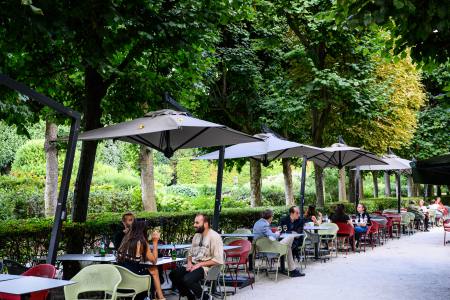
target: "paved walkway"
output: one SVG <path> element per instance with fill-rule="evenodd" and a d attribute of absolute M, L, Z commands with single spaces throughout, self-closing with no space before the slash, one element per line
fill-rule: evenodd
<path fill-rule="evenodd" d="M 238 291 L 237 295 L 228 298 L 233 300 L 268 299 L 288 300 L 297 299 L 330 299 L 337 300 L 362 299 L 366 300 L 399 299 L 441 299 L 450 300 L 450 243 L 443 247 L 443 228 L 433 228 L 428 232 L 420 232 L 410 236 L 404 236 L 398 240 L 391 240 L 385 245 L 363 253 L 350 254 L 346 256 L 342 254 L 326 263 L 309 263 L 305 271 L 306 276 L 299 278 L 289 278 L 280 275 L 277 283 L 261 274 L 253 290 L 249 287 Z"/>

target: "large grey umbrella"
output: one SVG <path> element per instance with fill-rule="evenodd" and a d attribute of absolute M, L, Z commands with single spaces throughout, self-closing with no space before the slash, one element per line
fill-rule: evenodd
<path fill-rule="evenodd" d="M 206 147 L 221 146 L 216 187 L 215 209 L 212 227 L 216 230 L 218 229 L 219 216 L 221 207 L 221 196 L 223 172 L 223 161 L 224 146 L 233 144 L 260 141 L 260 139 L 234 130 L 222 125 L 198 119 L 190 116 L 186 113 L 172 110 L 161 110 L 146 114 L 144 117 L 129 121 L 85 132 L 79 135 L 79 140 L 86 141 L 94 140 L 115 139 L 132 143 L 139 144 L 152 148 L 164 153 L 165 157 L 171 157 L 176 150 L 181 149 Z"/>
<path fill-rule="evenodd" d="M 225 159 L 230 159 L 247 157 L 251 157 L 265 164 L 272 160 L 291 157 L 303 157 L 302 174 L 301 180 L 300 201 L 301 216 L 303 216 L 304 198 L 306 168 L 306 164 L 308 157 L 318 155 L 324 152 L 324 149 L 288 141 L 278 137 L 271 133 L 260 133 L 253 136 L 264 140 L 261 141 L 235 145 L 225 148 Z M 196 159 L 200 159 L 215 160 L 219 159 L 219 152 L 216 151 L 205 155 L 197 157 Z"/>
<path fill-rule="evenodd" d="M 327 147 L 323 148 L 325 151 L 309 158 L 323 168 L 330 167 L 336 167 L 340 169 L 346 166 L 357 167 L 356 178 L 356 206 L 359 201 L 359 186 L 360 182 L 359 165 L 386 165 L 387 163 L 383 160 L 374 154 L 368 151 L 355 147 L 347 146 L 340 138 L 340 142 L 332 145 L 331 147 Z"/>
<path fill-rule="evenodd" d="M 380 158 L 387 163 L 384 165 L 365 165 L 359 166 L 360 170 L 379 171 L 377 170 L 386 171 L 396 171 L 397 183 L 397 187 L 398 213 L 400 213 L 401 203 L 401 198 L 400 175 L 402 173 L 411 174 L 412 170 L 410 165 L 411 161 L 401 158 L 392 153 L 385 155 Z"/>

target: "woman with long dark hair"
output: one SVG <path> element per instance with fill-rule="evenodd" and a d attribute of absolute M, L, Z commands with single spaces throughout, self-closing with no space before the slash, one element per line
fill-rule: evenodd
<path fill-rule="evenodd" d="M 161 235 L 157 232 L 152 232 L 152 240 L 153 248 L 151 252 L 146 235 L 147 227 L 145 221 L 134 220 L 130 230 L 123 239 L 117 253 L 117 260 L 119 265 L 124 267 L 137 274 L 142 275 L 146 275 L 151 274 L 153 279 L 154 286 L 158 299 L 165 299 L 161 289 L 161 287 L 158 270 L 156 266 L 149 267 L 140 263 L 145 262 L 151 262 L 152 264 L 156 264 L 158 256 L 158 241 Z"/>
<path fill-rule="evenodd" d="M 306 211 L 304 215 L 304 221 L 305 223 L 312 222 L 315 224 L 313 225 L 320 225 L 322 222 L 322 214 L 319 212 L 318 211 L 316 212 L 315 206 L 311 205 L 310 205 Z"/>

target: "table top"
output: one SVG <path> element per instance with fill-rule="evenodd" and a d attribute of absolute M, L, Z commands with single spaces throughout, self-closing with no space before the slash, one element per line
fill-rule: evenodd
<path fill-rule="evenodd" d="M 19 276 L 19 278 L 9 280 L 0 282 L 0 292 L 5 293 L 19 295 L 26 294 L 38 291 L 46 290 L 60 287 L 68 285 L 75 284 L 75 282 L 71 281 L 52 279 L 39 277 L 29 276 Z"/>
<path fill-rule="evenodd" d="M 304 236 L 304 234 L 298 233 L 282 233 L 280 236 L 280 238 L 284 238 L 293 236 L 296 237 Z"/>
<path fill-rule="evenodd" d="M 191 244 L 175 244 L 175 249 L 178 250 L 185 249 L 189 249 L 191 246 Z M 162 245 L 158 245 L 158 250 L 171 250 L 173 246 L 174 245 L 169 244 L 164 245 L 160 244 Z M 150 245 L 150 248 L 153 249 L 153 245 Z"/>
<path fill-rule="evenodd" d="M 56 260 L 61 261 L 82 261 L 103 262 L 113 262 L 117 259 L 116 258 L 115 256 L 111 254 L 107 254 L 103 257 L 98 254 L 63 254 L 65 255 L 58 256 Z"/>
<path fill-rule="evenodd" d="M 160 259 L 159 257 L 156 263 L 157 264 L 153 264 L 149 262 L 144 262 L 140 264 L 142 264 L 151 266 L 156 265 L 161 265 L 178 262 L 186 260 L 186 258 L 176 258 L 176 260 L 174 260 L 170 257 L 161 257 Z"/>
<path fill-rule="evenodd" d="M 5 281 L 19 278 L 22 277 L 18 275 L 4 274 L 0 274 L 0 282 L 3 281 Z"/>
<path fill-rule="evenodd" d="M 252 237 L 256 236 L 252 233 L 229 233 L 227 234 L 221 234 L 222 237 L 248 237 L 246 238 L 250 237 Z"/>
<path fill-rule="evenodd" d="M 307 230 L 330 230 L 330 228 L 329 227 L 318 225 L 320 226 L 304 226 L 304 228 L 302 229 Z"/>

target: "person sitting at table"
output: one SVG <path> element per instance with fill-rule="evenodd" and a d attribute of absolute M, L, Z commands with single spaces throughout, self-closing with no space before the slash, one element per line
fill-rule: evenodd
<path fill-rule="evenodd" d="M 424 221 L 424 231 L 428 231 L 429 216 L 428 209 L 425 205 L 424 199 L 423 201 L 422 198 L 419 202 L 419 209 L 424 215 L 425 216 Z"/>
<path fill-rule="evenodd" d="M 408 206 L 407 208 L 407 212 L 410 212 L 414 214 L 414 224 L 416 229 L 418 229 L 421 222 L 424 222 L 425 218 L 425 217 L 424 213 L 420 210 L 418 206 L 416 206 L 414 201 L 410 201 Z"/>
<path fill-rule="evenodd" d="M 140 263 L 145 262 L 150 262 L 154 265 L 157 261 L 158 255 L 158 242 L 161 235 L 157 232 L 152 232 L 152 241 L 153 249 L 150 251 L 149 243 L 146 237 L 146 222 L 134 220 L 128 232 L 124 237 L 120 246 L 117 252 L 117 261 L 119 265 L 139 275 L 146 275 L 150 274 L 153 278 L 152 283 L 156 292 L 157 296 L 159 300 L 165 300 L 164 296 L 162 292 L 158 269 L 156 266 L 149 267 Z M 140 293 L 136 299 L 144 299 L 148 292 Z"/>
<path fill-rule="evenodd" d="M 113 239 L 114 249 L 117 251 L 120 246 L 124 237 L 131 227 L 135 218 L 134 214 L 131 212 L 127 212 L 122 215 L 122 220 L 121 220 L 123 227 L 124 228 L 120 228 L 120 230 L 115 233 Z"/>
<path fill-rule="evenodd" d="M 368 227 L 371 223 L 370 216 L 366 211 L 366 208 L 364 204 L 360 203 L 359 203 L 357 207 L 357 212 L 355 220 L 355 227 L 354 225 L 355 233 L 356 244 L 357 248 L 359 246 L 360 238 L 361 234 L 367 232 L 368 228 Z"/>
<path fill-rule="evenodd" d="M 273 210 L 267 209 L 262 213 L 262 217 L 254 224 L 253 231 L 255 241 L 260 238 L 265 237 L 275 241 L 279 238 L 281 232 L 272 232 L 270 224 L 272 223 L 273 219 Z M 290 277 L 295 277 L 304 276 L 304 274 L 297 270 L 296 267 L 292 251 L 292 245 L 295 237 L 291 236 L 286 237 L 279 242 L 280 243 L 288 245 L 289 249 L 287 257 L 287 261 L 289 273 Z"/>
<path fill-rule="evenodd" d="M 322 222 L 322 216 L 321 212 L 317 211 L 317 213 L 315 207 L 316 206 L 310 205 L 306 211 L 304 215 L 304 221 L 305 223 L 312 222 L 315 224 L 313 225 L 320 225 Z"/>
<path fill-rule="evenodd" d="M 444 218 L 447 217 L 449 212 L 447 208 L 442 202 L 440 197 L 437 197 L 435 203 L 436 204 L 438 205 L 438 212 L 439 210 L 442 214 Z"/>
<path fill-rule="evenodd" d="M 200 281 L 205 278 L 209 269 L 214 266 L 224 264 L 223 258 L 224 254 L 222 238 L 217 232 L 210 228 L 210 222 L 208 216 L 199 213 L 195 218 L 194 224 L 195 234 L 192 240 L 192 244 L 188 254 L 187 265 L 176 269 L 169 274 L 171 280 L 174 288 L 178 289 L 180 296 L 184 296 L 188 298 L 188 300 L 194 300 L 202 297 L 202 288 Z M 205 292 L 202 299 L 209 299 L 209 295 Z"/>
<path fill-rule="evenodd" d="M 348 224 L 353 226 L 353 224 L 349 217 L 345 212 L 345 206 L 342 204 L 338 204 L 335 209 L 335 212 L 330 215 L 330 218 L 331 222 L 336 223 L 340 223 L 338 222 L 344 223 L 348 223 Z"/>
<path fill-rule="evenodd" d="M 291 206 L 289 209 L 289 215 L 283 217 L 280 221 L 280 225 L 282 229 L 288 232 L 293 232 L 302 233 L 303 231 L 304 221 L 300 217 L 300 210 L 298 206 Z M 299 248 L 303 242 L 303 237 L 298 237 L 294 239 L 291 247 L 294 258 L 295 256 L 299 261 Z"/>

